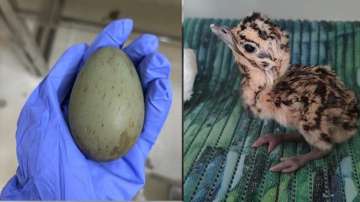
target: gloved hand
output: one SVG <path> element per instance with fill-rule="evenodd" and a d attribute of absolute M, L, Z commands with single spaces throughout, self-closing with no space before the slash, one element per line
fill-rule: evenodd
<path fill-rule="evenodd" d="M 13 200 L 24 200 L 41 199 L 45 200 L 78 199 L 105 199 L 131 200 L 144 184 L 145 177 L 144 168 L 145 161 L 152 146 L 155 142 L 167 116 L 171 103 L 172 95 L 169 77 L 170 69 L 169 61 L 161 54 L 157 50 L 159 44 L 157 37 L 147 34 L 142 35 L 124 49 L 123 45 L 132 31 L 133 23 L 131 19 L 113 21 L 100 33 L 89 48 L 86 44 L 77 44 L 68 49 L 57 62 L 45 78 L 33 92 L 22 109 L 17 125 L 16 137 L 17 149 L 17 155 L 19 166 L 15 176 L 11 178 L 1 193 L 1 199 Z M 126 52 L 137 68 L 142 83 L 145 100 L 145 120 L 142 132 L 136 143 L 124 157 L 110 162 L 97 162 L 87 159 L 77 147 L 71 136 L 67 122 L 67 111 L 70 93 L 75 79 L 80 67 L 98 48 L 109 46 L 121 48 Z"/>

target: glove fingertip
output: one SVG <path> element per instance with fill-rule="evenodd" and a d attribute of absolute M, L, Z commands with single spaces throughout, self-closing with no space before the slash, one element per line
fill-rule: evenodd
<path fill-rule="evenodd" d="M 159 42 L 158 38 L 154 35 L 150 34 L 142 34 L 142 35 L 138 37 L 133 41 L 126 47 L 125 46 L 124 50 L 135 64 L 139 63 L 143 58 L 157 50 L 158 46 L 159 46 Z"/>
<path fill-rule="evenodd" d="M 95 52 L 99 49 L 103 47 L 112 47 L 121 48 L 128 38 L 132 31 L 133 27 L 133 21 L 130 19 L 121 19 L 110 22 L 100 33 L 99 33 L 93 41 L 85 55 L 84 58 L 86 60 Z"/>
<path fill-rule="evenodd" d="M 138 71 L 140 75 L 142 83 L 143 89 L 147 89 L 149 84 L 153 81 L 157 79 L 169 79 L 171 66 L 169 60 L 163 54 L 159 52 L 152 53 L 154 54 L 149 55 L 139 64 Z"/>
<path fill-rule="evenodd" d="M 79 44 L 75 44 L 69 48 L 73 49 L 72 48 L 77 50 L 79 52 L 85 52 L 88 47 L 87 43 L 77 43 Z"/>
<path fill-rule="evenodd" d="M 88 47 L 86 43 L 77 43 L 79 44 L 75 44 L 71 46 L 65 51 L 61 57 L 62 58 L 67 57 L 65 56 L 72 57 L 80 56 L 82 57 L 87 48 Z"/>
<path fill-rule="evenodd" d="M 142 35 L 143 40 L 148 42 L 150 46 L 151 45 L 153 47 L 157 48 L 159 45 L 159 40 L 157 36 L 152 34 L 150 34 L 146 33 Z"/>
<path fill-rule="evenodd" d="M 171 101 L 172 99 L 172 95 L 171 84 L 169 80 L 167 79 L 157 79 L 153 81 L 152 84 L 151 88 L 150 88 L 148 93 L 147 98 L 152 100 L 153 101 L 158 100 L 167 101 Z"/>
<path fill-rule="evenodd" d="M 49 71 L 49 76 L 56 76 L 66 74 L 75 70 L 76 72 L 76 69 L 82 60 L 83 56 L 87 49 L 87 44 L 85 43 L 80 43 L 72 46 L 66 50 L 63 54 L 58 60 L 50 72 Z M 67 64 L 65 66 L 64 62 L 65 63 Z"/>
<path fill-rule="evenodd" d="M 85 52 L 86 48 L 87 48 L 87 44 L 85 43 L 78 43 L 76 44 L 75 44 L 69 47 L 64 53 L 65 54 L 67 54 L 67 52 L 73 52 L 71 51 L 81 52 Z"/>
<path fill-rule="evenodd" d="M 132 31 L 133 27 L 133 21 L 130 19 L 121 19 L 113 21 L 104 28 L 104 32 L 111 38 L 120 45 L 122 45 L 128 37 Z"/>
<path fill-rule="evenodd" d="M 124 18 L 122 19 L 114 21 L 117 22 L 121 22 L 127 25 L 129 27 L 127 28 L 132 28 L 134 24 L 133 20 L 129 18 Z"/>
<path fill-rule="evenodd" d="M 166 67 L 170 68 L 170 61 L 168 59 L 163 53 L 159 52 L 155 52 L 153 56 L 153 57 L 157 59 L 158 63 L 163 65 L 164 66 L 168 66 Z"/>

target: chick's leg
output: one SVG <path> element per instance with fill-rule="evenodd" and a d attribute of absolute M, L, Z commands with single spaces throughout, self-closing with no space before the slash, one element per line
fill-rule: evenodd
<path fill-rule="evenodd" d="M 306 164 L 307 162 L 318 159 L 330 153 L 330 150 L 324 151 L 320 150 L 316 148 L 312 148 L 312 149 L 309 153 L 297 156 L 291 157 L 286 157 L 280 158 L 281 162 L 271 167 L 270 170 L 274 172 L 280 172 L 287 173 L 292 172 L 300 168 Z"/>
<path fill-rule="evenodd" d="M 268 152 L 270 152 L 279 144 L 285 141 L 304 141 L 304 139 L 301 134 L 300 134 L 297 132 L 292 132 L 294 133 L 281 134 L 277 135 L 271 134 L 267 134 L 260 137 L 253 143 L 252 147 L 254 147 L 256 148 L 262 145 L 267 144 L 268 144 Z"/>

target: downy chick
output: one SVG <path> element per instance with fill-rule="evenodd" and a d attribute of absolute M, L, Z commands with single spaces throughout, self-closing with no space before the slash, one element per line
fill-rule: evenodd
<path fill-rule="evenodd" d="M 232 51 L 236 62 L 243 77 L 241 84 L 243 103 L 248 108 L 257 116 L 263 119 L 274 119 L 283 126 L 296 129 L 295 134 L 284 134 L 276 135 L 270 134 L 264 135 L 255 141 L 252 147 L 258 147 L 267 143 L 269 153 L 280 143 L 284 141 L 294 141 L 305 140 L 311 147 L 311 151 L 305 154 L 288 158 L 282 158 L 280 163 L 271 167 L 271 171 L 291 172 L 296 170 L 308 162 L 325 156 L 332 150 L 335 144 L 344 142 L 356 134 L 358 117 L 357 100 L 355 94 L 344 86 L 343 82 L 337 78 L 334 73 L 324 66 L 290 65 L 290 52 L 288 44 L 288 34 L 273 23 L 269 19 L 257 13 L 253 13 L 252 15 L 243 19 L 238 26 L 231 28 L 211 25 L 211 29 Z"/>

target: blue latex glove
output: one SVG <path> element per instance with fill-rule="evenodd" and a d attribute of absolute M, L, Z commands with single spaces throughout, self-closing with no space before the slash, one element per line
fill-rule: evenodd
<path fill-rule="evenodd" d="M 16 174 L 7 184 L 1 193 L 1 199 L 29 200 L 34 199 L 58 200 L 65 199 L 112 199 L 131 200 L 144 184 L 145 177 L 144 168 L 145 161 L 152 146 L 155 142 L 167 116 L 171 103 L 172 95 L 169 77 L 170 69 L 169 61 L 157 51 L 158 45 L 157 37 L 147 34 L 141 36 L 128 46 L 123 49 L 135 64 L 141 79 L 145 98 L 145 120 L 142 133 L 135 144 L 126 155 L 119 159 L 110 162 L 102 163 L 93 161 L 86 158 L 77 147 L 72 138 L 67 123 L 67 111 L 70 92 L 79 69 L 84 63 L 97 49 L 107 46 L 122 48 L 132 30 L 133 22 L 128 19 L 112 22 L 100 33 L 89 48 L 86 44 L 74 45 L 65 52 L 45 78 L 34 91 L 22 109 L 18 122 L 16 135 L 18 166 Z"/>

